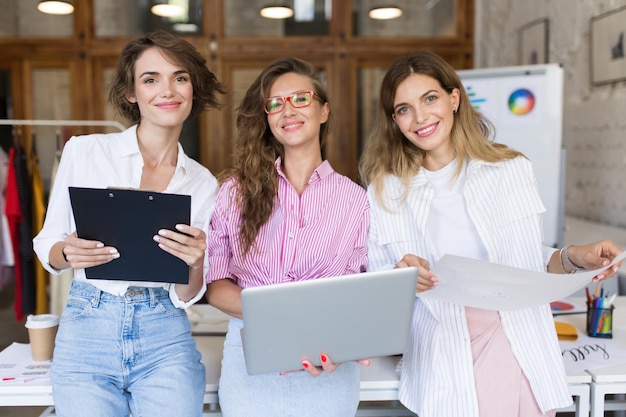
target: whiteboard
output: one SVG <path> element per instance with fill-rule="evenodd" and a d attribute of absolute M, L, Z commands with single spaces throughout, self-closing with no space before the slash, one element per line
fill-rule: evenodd
<path fill-rule="evenodd" d="M 562 146 L 563 80 L 563 69 L 557 64 L 536 65 L 468 70 L 457 71 L 474 108 L 482 113 L 494 124 L 496 131 L 495 140 L 524 153 L 533 164 L 539 187 L 539 192 L 546 209 L 543 219 L 544 225 L 544 242 L 545 246 L 562 247 L 563 239 L 565 153 Z"/>

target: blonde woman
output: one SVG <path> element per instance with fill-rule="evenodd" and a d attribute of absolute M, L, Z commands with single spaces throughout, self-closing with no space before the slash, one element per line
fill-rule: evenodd
<path fill-rule="evenodd" d="M 437 55 L 429 52 L 417 52 L 398 59 L 387 71 L 381 86 L 379 123 L 366 148 L 360 164 L 361 176 L 368 186 L 371 214 L 369 244 L 370 270 L 410 266 L 421 268 L 417 291 L 426 291 L 437 285 L 437 278 L 429 270 L 443 254 L 453 254 L 531 270 L 570 274 L 580 267 L 592 269 L 607 265 L 620 250 L 610 240 L 558 250 L 542 246 L 542 214 L 545 210 L 540 198 L 531 162 L 519 152 L 490 140 L 493 134 L 490 122 L 472 108 L 461 82 L 452 67 Z M 416 298 L 410 346 L 404 354 L 401 374 L 400 401 L 421 417 L 527 417 L 554 416 L 555 410 L 571 403 L 549 304 L 515 311 L 499 312 Z M 619 263 L 595 279 L 606 279 L 616 273 Z"/>

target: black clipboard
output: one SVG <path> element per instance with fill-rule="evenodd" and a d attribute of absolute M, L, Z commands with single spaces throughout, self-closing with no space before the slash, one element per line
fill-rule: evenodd
<path fill-rule="evenodd" d="M 175 224 L 190 224 L 191 196 L 124 189 L 101 189 L 74 187 L 68 187 L 78 236 L 85 239 L 98 240 L 109 246 L 116 247 L 122 256 L 108 263 L 85 269 L 87 278 L 134 281 L 164 282 L 188 284 L 189 267 L 185 262 L 159 248 L 153 237 L 161 229 L 175 230 Z"/>

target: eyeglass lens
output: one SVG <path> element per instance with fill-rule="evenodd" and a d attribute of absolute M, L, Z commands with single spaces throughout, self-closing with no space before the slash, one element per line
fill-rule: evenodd
<path fill-rule="evenodd" d="M 270 114 L 278 112 L 282 110 L 284 105 L 286 101 L 289 101 L 293 107 L 299 108 L 308 106 L 311 102 L 312 94 L 308 91 L 304 91 L 302 92 L 298 92 L 286 97 L 274 97 L 267 100 L 265 104 L 265 108 L 266 112 Z"/>

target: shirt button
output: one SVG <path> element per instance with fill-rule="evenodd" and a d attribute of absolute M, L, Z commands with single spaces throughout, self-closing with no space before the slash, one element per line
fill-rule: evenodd
<path fill-rule="evenodd" d="M 293 233 L 289 233 L 288 236 L 289 238 L 293 238 L 294 236 L 294 234 Z"/>

